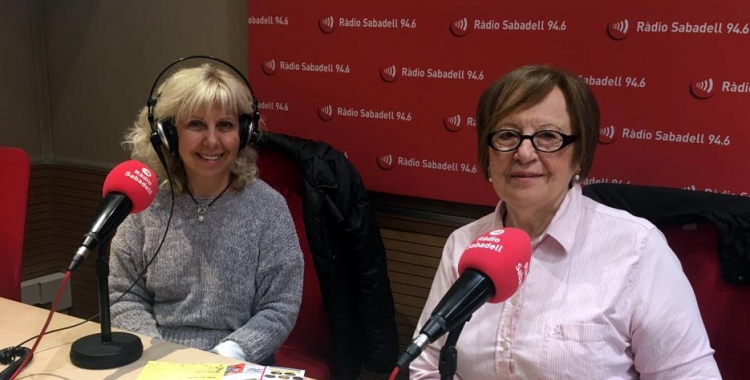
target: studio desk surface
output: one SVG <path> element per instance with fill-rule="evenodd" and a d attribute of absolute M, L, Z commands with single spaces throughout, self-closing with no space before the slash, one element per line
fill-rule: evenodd
<path fill-rule="evenodd" d="M 87 322 L 83 325 L 44 336 L 41 341 L 32 360 L 16 379 L 28 380 L 51 379 L 69 379 L 73 380 L 104 379 L 136 379 L 148 361 L 159 361 L 181 363 L 212 363 L 237 364 L 237 360 L 200 350 L 137 334 L 141 339 L 144 348 L 142 358 L 123 367 L 105 370 L 90 370 L 78 368 L 71 363 L 69 355 L 71 344 L 81 337 L 100 332 L 100 324 L 92 322 Z M 48 315 L 48 310 L 24 304 L 0 297 L 0 348 L 13 346 L 39 333 Z M 55 312 L 47 332 L 84 321 L 82 319 Z M 24 344 L 31 349 L 34 340 Z M 123 331 L 114 328 L 113 331 Z M 0 365 L 0 370 L 6 368 Z"/>

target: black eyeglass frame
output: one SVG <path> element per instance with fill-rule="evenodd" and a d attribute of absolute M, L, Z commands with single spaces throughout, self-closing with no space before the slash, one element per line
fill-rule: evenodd
<path fill-rule="evenodd" d="M 490 133 L 487 137 L 487 143 L 490 148 L 496 151 L 503 152 L 511 152 L 517 150 L 522 144 L 524 140 L 529 139 L 535 151 L 545 153 L 553 153 L 563 149 L 577 140 L 580 135 L 568 135 L 558 131 L 552 130 L 541 130 L 536 132 L 532 135 L 524 135 L 517 131 L 510 129 L 501 129 Z M 537 146 L 533 138 L 541 133 L 551 133 L 561 136 L 562 144 L 556 150 L 540 150 Z M 515 134 L 519 137 L 519 141 L 517 145 L 511 149 L 501 150 L 496 148 L 493 143 L 493 137 L 500 132 L 510 132 Z"/>

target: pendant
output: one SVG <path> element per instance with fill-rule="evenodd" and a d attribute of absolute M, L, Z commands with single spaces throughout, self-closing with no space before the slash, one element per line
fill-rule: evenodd
<path fill-rule="evenodd" d="M 197 210 L 198 212 L 198 216 L 197 218 L 199 222 L 204 222 L 205 218 L 205 214 L 204 216 L 206 209 L 204 208 L 199 206 Z"/>

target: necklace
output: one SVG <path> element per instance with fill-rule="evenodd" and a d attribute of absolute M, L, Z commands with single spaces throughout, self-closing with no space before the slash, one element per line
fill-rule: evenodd
<path fill-rule="evenodd" d="M 209 203 L 205 206 L 200 205 L 191 192 L 187 186 L 185 187 L 188 193 L 194 202 L 197 208 L 198 215 L 197 220 L 200 222 L 204 222 L 205 218 L 205 214 L 209 207 L 217 201 L 227 190 L 231 184 L 231 180 L 224 189 Z"/>

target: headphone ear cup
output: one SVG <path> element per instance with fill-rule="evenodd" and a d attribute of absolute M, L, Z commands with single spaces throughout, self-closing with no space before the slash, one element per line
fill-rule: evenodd
<path fill-rule="evenodd" d="M 248 145 L 251 136 L 255 129 L 257 125 L 257 113 L 254 113 L 252 116 L 247 114 L 242 114 L 239 119 L 240 131 L 240 142 L 239 149 L 241 150 Z"/>
<path fill-rule="evenodd" d="M 166 146 L 171 155 L 176 156 L 178 155 L 178 139 L 176 129 L 171 119 L 165 119 L 163 120 L 158 120 L 156 123 L 156 129 L 159 135 L 163 145 Z"/>

